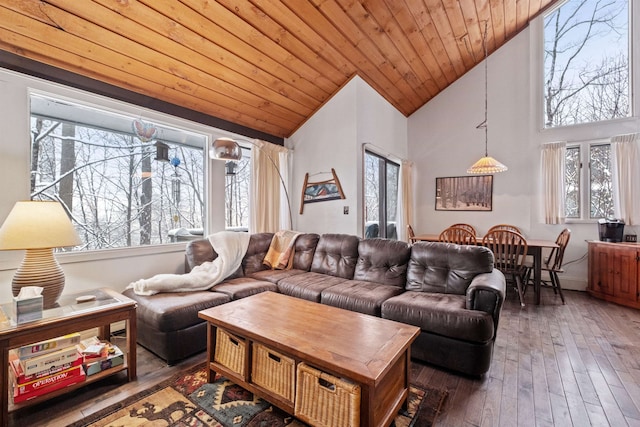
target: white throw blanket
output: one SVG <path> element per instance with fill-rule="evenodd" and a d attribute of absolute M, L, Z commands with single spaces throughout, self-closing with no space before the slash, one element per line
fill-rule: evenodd
<path fill-rule="evenodd" d="M 188 274 L 159 274 L 147 279 L 142 279 L 132 283 L 126 288 L 132 288 L 137 295 L 153 295 L 160 292 L 181 292 L 207 290 L 233 273 L 238 269 L 249 245 L 250 233 L 224 231 L 212 234 L 208 238 L 217 254 L 217 258 L 210 262 L 205 262 L 195 267 Z"/>

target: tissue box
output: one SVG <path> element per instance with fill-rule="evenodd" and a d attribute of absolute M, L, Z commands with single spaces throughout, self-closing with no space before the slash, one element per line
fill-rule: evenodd
<path fill-rule="evenodd" d="M 43 295 L 19 299 L 14 296 L 14 308 L 16 323 L 19 324 L 40 319 L 42 318 L 43 306 Z"/>

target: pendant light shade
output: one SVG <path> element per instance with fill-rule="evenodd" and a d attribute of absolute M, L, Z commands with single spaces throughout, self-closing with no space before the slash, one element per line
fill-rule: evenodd
<path fill-rule="evenodd" d="M 486 43 L 488 25 L 488 21 L 485 21 L 485 29 L 483 37 L 483 45 L 485 57 L 484 59 L 485 71 L 485 102 L 484 121 L 476 127 L 479 129 L 484 129 L 485 137 L 485 155 L 466 170 L 468 174 L 490 174 L 502 172 L 508 170 L 507 166 L 488 155 L 488 127 L 487 123 L 488 111 L 488 55 Z"/>
<path fill-rule="evenodd" d="M 230 138 L 225 137 L 221 137 L 216 139 L 213 143 L 210 152 L 210 158 L 217 160 L 238 161 L 242 159 L 242 152 L 241 148 L 238 143 L 234 140 Z"/>
<path fill-rule="evenodd" d="M 501 163 L 492 157 L 486 156 L 480 159 L 467 169 L 467 173 L 472 174 L 490 174 L 502 172 L 508 170 L 507 166 Z"/>

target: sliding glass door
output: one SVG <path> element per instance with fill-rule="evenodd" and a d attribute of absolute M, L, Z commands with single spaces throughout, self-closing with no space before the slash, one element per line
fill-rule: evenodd
<path fill-rule="evenodd" d="M 400 165 L 384 157 L 369 151 L 365 151 L 364 188 L 365 206 L 364 210 L 365 230 L 365 237 L 380 237 L 392 239 L 398 239 L 397 227 L 399 179 Z"/>

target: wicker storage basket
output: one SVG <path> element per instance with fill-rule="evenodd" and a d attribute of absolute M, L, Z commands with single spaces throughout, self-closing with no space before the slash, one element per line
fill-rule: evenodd
<path fill-rule="evenodd" d="M 251 376 L 252 382 L 272 392 L 293 403 L 295 395 L 295 361 L 292 359 L 268 348 L 258 343 L 252 344 L 252 367 Z"/>
<path fill-rule="evenodd" d="M 244 339 L 235 336 L 218 327 L 216 333 L 216 340 L 214 360 L 222 365 L 239 374 L 244 379 L 246 374 L 245 369 L 245 365 L 247 345 Z"/>
<path fill-rule="evenodd" d="M 301 420 L 315 426 L 332 427 L 358 427 L 360 422 L 360 386 L 354 384 L 321 371 L 303 363 L 299 363 L 297 369 L 297 382 L 295 404 L 295 416 Z"/>

